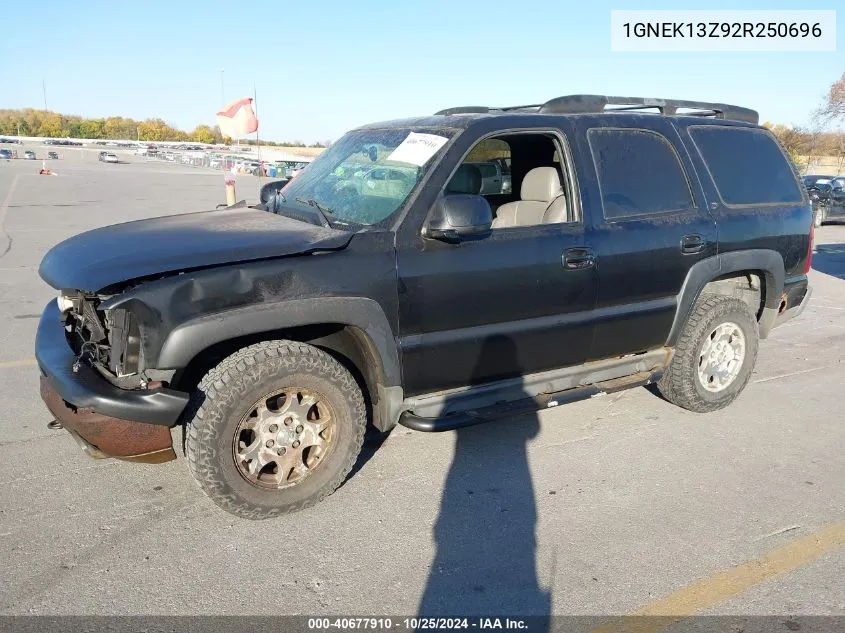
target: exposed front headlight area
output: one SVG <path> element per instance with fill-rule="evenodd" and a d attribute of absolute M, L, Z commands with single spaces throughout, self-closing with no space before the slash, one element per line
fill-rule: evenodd
<path fill-rule="evenodd" d="M 57 298 L 57 302 L 60 313 L 64 315 L 66 313 L 74 308 L 74 302 L 72 298 L 64 293 L 60 293 Z"/>
<path fill-rule="evenodd" d="M 84 362 L 96 369 L 105 377 L 118 386 L 129 388 L 137 386 L 130 378 L 129 382 L 120 379 L 136 376 L 141 368 L 141 334 L 137 319 L 132 313 L 124 309 L 103 310 L 101 306 L 106 297 L 75 292 L 61 292 L 56 301 L 64 323 L 68 342 L 80 362 Z"/>

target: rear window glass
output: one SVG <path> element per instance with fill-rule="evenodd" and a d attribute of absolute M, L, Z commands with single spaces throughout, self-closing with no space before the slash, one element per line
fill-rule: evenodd
<path fill-rule="evenodd" d="M 589 131 L 588 138 L 600 185 L 605 218 L 611 219 L 675 212 L 689 209 L 694 206 L 688 182 L 675 150 L 664 136 L 646 130 L 597 128 Z"/>
<path fill-rule="evenodd" d="M 690 128 L 690 133 L 699 152 L 710 172 L 720 196 L 726 205 L 753 205 L 801 202 L 802 196 L 793 168 L 776 142 L 768 133 L 762 130 L 734 127 L 699 126 Z"/>

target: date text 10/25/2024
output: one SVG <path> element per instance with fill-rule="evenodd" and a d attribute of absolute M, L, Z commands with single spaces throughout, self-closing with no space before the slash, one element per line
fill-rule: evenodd
<path fill-rule="evenodd" d="M 385 630 L 408 631 L 431 630 L 529 630 L 529 625 L 524 619 L 514 618 L 485 617 L 473 618 L 431 618 L 423 617 L 399 618 L 395 620 L 391 618 L 368 618 L 355 617 L 351 618 L 309 618 L 307 624 L 310 631 L 347 630 Z"/>

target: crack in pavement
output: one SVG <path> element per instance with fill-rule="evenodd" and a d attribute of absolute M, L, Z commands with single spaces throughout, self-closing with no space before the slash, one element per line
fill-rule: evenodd
<path fill-rule="evenodd" d="M 0 206 L 0 234 L 7 242 L 2 252 L 0 252 L 0 258 L 4 257 L 11 249 L 12 239 L 5 230 L 5 222 L 6 214 L 19 179 L 19 174 L 14 176 L 9 189 L 5 198 Z"/>

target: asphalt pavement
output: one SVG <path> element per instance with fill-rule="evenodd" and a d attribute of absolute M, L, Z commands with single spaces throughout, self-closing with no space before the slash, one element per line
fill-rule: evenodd
<path fill-rule="evenodd" d="M 97 163 L 96 151 L 67 148 L 62 160 L 48 162 L 57 176 L 38 176 L 41 161 L 0 161 L 0 521 L 0 614 L 200 614 L 411 615 L 419 613 L 592 614 L 665 613 L 845 615 L 845 417 L 842 402 L 845 366 L 845 224 L 818 228 L 811 283 L 815 291 L 807 311 L 763 340 L 751 385 L 729 409 L 704 415 L 682 411 L 642 388 L 451 433 L 425 434 L 398 427 L 382 445 L 369 444 L 355 474 L 333 495 L 313 509 L 275 520 L 252 523 L 224 513 L 206 499 L 192 480 L 183 458 L 158 466 L 89 460 L 66 432 L 48 431 L 49 414 L 40 400 L 32 345 L 40 311 L 55 293 L 38 278 L 37 267 L 48 247 L 80 231 L 122 221 L 211 208 L 224 200 L 222 174 L 123 155 L 125 164 Z M 252 194 L 257 181 L 251 177 L 238 182 Z"/>

